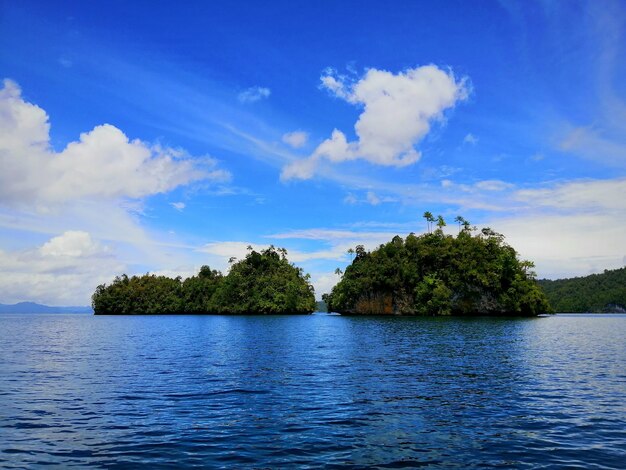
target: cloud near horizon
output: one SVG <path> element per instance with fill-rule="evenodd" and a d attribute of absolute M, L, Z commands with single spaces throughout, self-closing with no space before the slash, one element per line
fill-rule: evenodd
<path fill-rule="evenodd" d="M 82 231 L 67 231 L 57 236 L 53 237 L 41 245 L 33 249 L 9 252 L 0 250 L 0 298 L 5 303 L 12 303 L 27 300 L 56 305 L 83 305 L 98 284 L 111 281 L 113 273 L 120 274 L 126 267 L 117 260 L 109 248 L 94 240 L 89 233 Z"/>
<path fill-rule="evenodd" d="M 430 131 L 432 122 L 443 119 L 443 112 L 467 98 L 469 91 L 467 78 L 456 79 L 451 71 L 446 72 L 434 65 L 427 65 L 396 73 L 370 68 L 362 78 L 353 84 L 330 68 L 321 78 L 322 86 L 334 95 L 354 105 L 364 107 L 354 127 L 357 137 L 357 141 L 349 141 L 342 131 L 334 129 L 329 138 L 322 142 L 308 158 L 294 161 L 283 168 L 281 175 L 283 181 L 294 179 L 308 179 L 313 177 L 320 161 L 325 160 L 333 163 L 361 159 L 377 165 L 403 167 L 417 162 L 422 154 L 414 148 Z"/>

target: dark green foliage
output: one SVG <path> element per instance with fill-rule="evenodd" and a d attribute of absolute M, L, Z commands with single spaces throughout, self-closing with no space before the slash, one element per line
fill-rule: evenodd
<path fill-rule="evenodd" d="M 533 263 L 518 260 L 516 251 L 504 242 L 503 236 L 487 228 L 473 236 L 466 220 L 457 220 L 462 226 L 457 237 L 445 235 L 441 229 L 446 224 L 441 217 L 436 219 L 428 212 L 425 216 L 428 222 L 438 220 L 438 230 L 418 237 L 411 233 L 405 240 L 398 236 L 372 252 L 367 252 L 361 247 L 357 247 L 355 260 L 346 269 L 341 280 L 325 298 L 331 311 L 347 314 L 456 315 L 535 315 L 551 311 L 547 299 L 534 280 Z"/>
<path fill-rule="evenodd" d="M 626 267 L 615 270 L 605 270 L 604 273 L 575 278 L 555 280 L 542 280 L 538 281 L 556 312 L 571 313 L 592 312 L 596 313 L 605 312 L 626 312 Z"/>
<path fill-rule="evenodd" d="M 96 314 L 175 314 L 180 312 L 182 308 L 182 286 L 179 278 L 173 279 L 163 276 L 147 275 L 129 277 L 125 275 L 116 277 L 110 285 L 99 285 L 92 297 L 92 306 Z"/>
<path fill-rule="evenodd" d="M 214 297 L 214 301 L 219 313 L 238 314 L 250 313 L 269 314 L 279 314 L 283 313 L 300 314 L 312 313 L 315 308 L 315 300 L 312 287 L 309 283 L 309 275 L 302 275 L 302 270 L 291 265 L 286 259 L 286 250 L 271 247 L 260 252 L 252 251 L 247 255 L 245 259 L 233 264 L 229 273 L 219 285 Z"/>
<path fill-rule="evenodd" d="M 271 247 L 260 252 L 252 251 L 242 260 L 233 264 L 228 275 L 224 276 L 219 272 L 203 266 L 198 274 L 181 282 L 180 278 L 172 279 L 162 276 L 149 275 L 128 277 L 124 275 L 116 278 L 110 285 L 99 285 L 92 297 L 92 305 L 96 314 L 309 314 L 315 310 L 315 301 L 312 287 L 309 283 L 309 275 L 302 275 L 302 270 L 291 265 L 286 258 L 286 250 Z"/>
<path fill-rule="evenodd" d="M 222 274 L 216 270 L 212 270 L 207 266 L 202 266 L 198 275 L 186 279 L 182 284 L 182 303 L 184 312 L 191 314 L 200 314 L 210 312 L 214 312 L 218 310 L 213 299 L 215 293 L 222 282 L 223 278 Z"/>

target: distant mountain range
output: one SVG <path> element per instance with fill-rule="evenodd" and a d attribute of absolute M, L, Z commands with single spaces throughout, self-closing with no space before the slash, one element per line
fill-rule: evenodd
<path fill-rule="evenodd" d="M 60 307 L 48 306 L 31 302 L 19 302 L 21 303 L 6 305 L 8 304 L 0 304 L 0 313 L 78 313 L 87 313 L 92 314 L 93 312 L 92 308 L 87 306 L 76 306 Z"/>

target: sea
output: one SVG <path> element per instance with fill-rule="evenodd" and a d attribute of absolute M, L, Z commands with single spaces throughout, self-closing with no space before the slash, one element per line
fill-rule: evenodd
<path fill-rule="evenodd" d="M 70 314 L 1 314 L 0 319 L 0 468 L 359 468 L 534 468 L 626 469 L 626 315 L 558 315 L 534 318 L 356 317 L 317 314 L 309 316 L 101 316 Z"/>

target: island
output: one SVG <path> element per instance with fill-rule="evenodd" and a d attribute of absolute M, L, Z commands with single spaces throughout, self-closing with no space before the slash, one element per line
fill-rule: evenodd
<path fill-rule="evenodd" d="M 604 272 L 581 277 L 553 280 L 542 279 L 538 281 L 553 308 L 558 312 L 577 313 L 626 313 L 626 267 L 612 270 L 604 270 Z"/>
<path fill-rule="evenodd" d="M 370 252 L 359 246 L 348 251 L 355 257 L 344 272 L 336 270 L 342 277 L 330 293 L 322 296 L 330 311 L 346 315 L 505 315 L 534 316 L 552 311 L 546 296 L 537 283 L 532 262 L 520 260 L 516 251 L 504 241 L 504 236 L 487 227 L 479 231 L 460 215 L 455 220 L 459 225 L 458 236 L 444 234 L 443 227 L 447 225 L 442 216 L 435 218 L 429 211 L 424 214 L 428 224 L 428 233 L 418 236 L 412 233 L 405 238 L 396 236 L 389 242 Z"/>
<path fill-rule="evenodd" d="M 310 276 L 288 262 L 286 249 L 271 247 L 258 252 L 249 247 L 245 259 L 237 261 L 232 258 L 229 273 L 225 275 L 204 265 L 197 275 L 183 280 L 179 277 L 173 278 L 148 274 L 129 277 L 125 275 L 116 277 L 111 284 L 98 285 L 92 297 L 92 307 L 96 315 L 143 315 L 166 314 L 245 314 L 258 315 L 281 314 L 311 314 L 316 307 L 313 287 L 310 283 Z"/>

